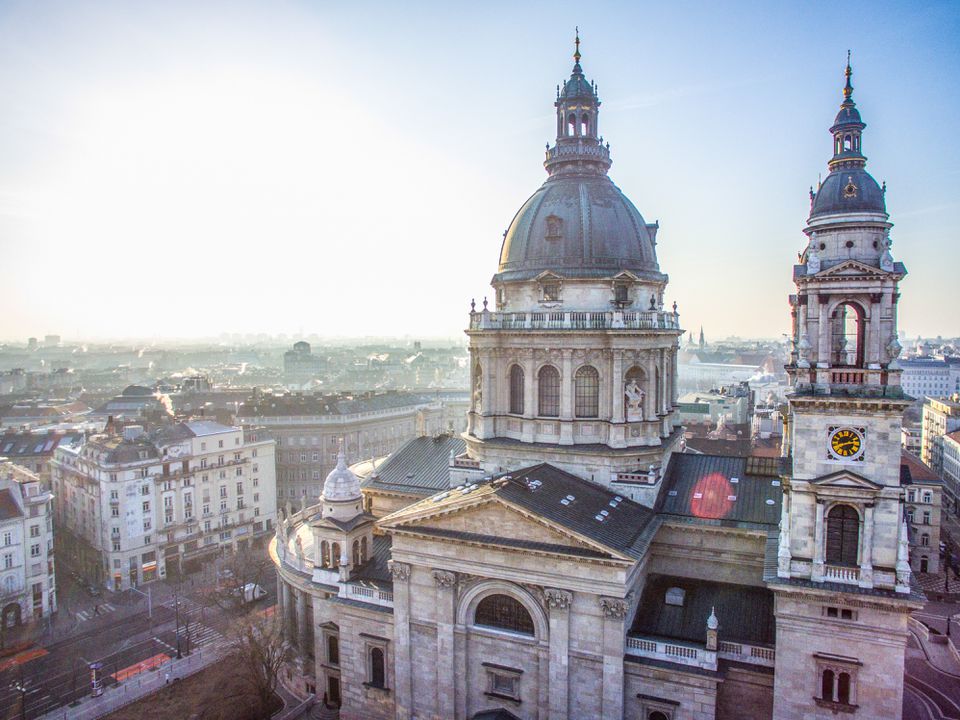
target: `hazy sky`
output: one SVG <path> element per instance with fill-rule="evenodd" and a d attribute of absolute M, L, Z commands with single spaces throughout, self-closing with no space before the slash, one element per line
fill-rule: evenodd
<path fill-rule="evenodd" d="M 0 2 L 0 338 L 24 341 L 27 335 L 185 337 L 233 332 L 457 335 L 465 324 L 470 297 L 488 294 L 504 230 L 523 201 L 544 181 L 543 144 L 553 140 L 555 85 L 570 74 L 573 26 L 580 24 L 584 70 L 601 94 L 600 132 L 611 142 L 612 176 L 649 222 L 660 220 L 658 254 L 685 327 L 719 336 L 777 336 L 788 329 L 787 293 L 809 206 L 808 193 L 832 153 L 828 129 L 840 103 L 846 49 L 853 49 L 855 98 L 867 124 L 863 146 L 872 175 L 887 182 L 895 255 L 910 271 L 902 286 L 901 327 L 911 335 L 960 334 L 960 145 L 960 3 L 647 3 L 145 2 L 28 2 Z"/>

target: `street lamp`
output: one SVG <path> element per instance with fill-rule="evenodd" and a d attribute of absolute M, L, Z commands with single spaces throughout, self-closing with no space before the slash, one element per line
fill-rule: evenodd
<path fill-rule="evenodd" d="M 179 612 L 180 606 L 180 601 L 179 596 L 175 595 L 176 628 L 176 658 L 181 660 L 182 656 L 180 638 L 180 616 Z"/>

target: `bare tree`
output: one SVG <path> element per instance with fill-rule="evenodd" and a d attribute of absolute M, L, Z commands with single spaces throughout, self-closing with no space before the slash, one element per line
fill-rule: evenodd
<path fill-rule="evenodd" d="M 250 598 L 247 588 L 251 586 L 260 586 L 271 565 L 271 560 L 265 552 L 254 549 L 244 549 L 225 556 L 218 564 L 217 576 L 212 587 L 208 588 L 204 595 L 206 604 L 230 611 L 242 610 Z"/>
<path fill-rule="evenodd" d="M 267 617 L 251 613 L 236 621 L 228 635 L 228 641 L 232 655 L 237 661 L 237 677 L 242 680 L 249 693 L 259 704 L 261 713 L 268 714 L 274 703 L 274 696 L 281 669 L 290 656 L 290 647 L 284 636 L 282 624 L 276 616 Z"/>

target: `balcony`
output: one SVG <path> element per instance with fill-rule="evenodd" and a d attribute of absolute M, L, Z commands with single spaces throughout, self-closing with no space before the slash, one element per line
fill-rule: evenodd
<path fill-rule="evenodd" d="M 638 312 L 634 311 L 578 312 L 564 311 L 503 313 L 486 311 L 470 313 L 470 330 L 626 330 L 641 329 L 679 330 L 679 316 L 673 312 L 657 311 Z"/>
<path fill-rule="evenodd" d="M 760 665 L 767 667 L 775 667 L 775 652 L 773 648 L 731 642 L 719 641 L 718 658 L 733 660 L 745 663 Z"/>
<path fill-rule="evenodd" d="M 352 583 L 346 583 L 341 586 L 339 596 L 385 607 L 393 607 L 393 593 L 376 588 Z"/>
<path fill-rule="evenodd" d="M 684 642 L 645 637 L 633 637 L 627 636 L 625 654 L 649 658 L 716 671 L 717 663 L 717 652 L 708 650 L 702 646 Z"/>
<path fill-rule="evenodd" d="M 829 565 L 824 565 L 823 580 L 827 582 L 832 582 L 836 583 L 858 585 L 860 580 L 860 569 L 856 567 Z"/>

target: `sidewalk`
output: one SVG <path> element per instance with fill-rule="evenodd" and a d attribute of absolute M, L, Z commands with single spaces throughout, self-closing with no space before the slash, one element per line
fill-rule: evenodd
<path fill-rule="evenodd" d="M 176 679 L 182 679 L 216 662 L 222 656 L 219 651 L 210 649 L 196 651 L 192 654 L 179 660 L 172 660 L 160 666 L 155 670 L 142 673 L 121 683 L 107 687 L 99 698 L 86 696 L 76 707 L 62 707 L 41 717 L 45 720 L 94 720 L 161 689 L 166 685 L 165 679 L 168 671 L 172 682 Z"/>

